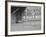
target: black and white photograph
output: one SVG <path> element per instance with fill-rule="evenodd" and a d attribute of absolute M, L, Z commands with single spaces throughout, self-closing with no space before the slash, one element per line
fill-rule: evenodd
<path fill-rule="evenodd" d="M 17 2 L 8 2 L 7 5 L 8 5 L 7 8 L 7 15 L 8 19 L 7 17 L 8 22 L 7 27 L 8 25 L 7 31 L 8 29 L 8 35 L 13 35 L 26 34 L 31 34 L 44 33 L 44 4 L 31 3 L 27 3 Z"/>

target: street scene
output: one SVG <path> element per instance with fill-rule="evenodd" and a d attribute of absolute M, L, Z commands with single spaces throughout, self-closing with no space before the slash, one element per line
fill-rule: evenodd
<path fill-rule="evenodd" d="M 36 6 L 24 7 L 20 7 L 12 6 L 11 9 L 11 31 L 30 31 L 41 30 L 41 7 L 40 6 Z"/>

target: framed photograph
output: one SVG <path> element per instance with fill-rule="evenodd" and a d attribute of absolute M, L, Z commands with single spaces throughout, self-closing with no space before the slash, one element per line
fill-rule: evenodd
<path fill-rule="evenodd" d="M 21 35 L 34 35 L 41 34 L 45 34 L 45 3 L 43 2 L 24 2 L 20 1 L 22 2 L 18 1 L 15 1 L 11 2 L 6 2 L 5 8 L 6 8 L 5 12 L 6 10 L 5 15 L 5 19 L 6 17 L 5 22 L 5 35 L 16 35 L 14 36 L 18 35 L 16 36 Z"/>

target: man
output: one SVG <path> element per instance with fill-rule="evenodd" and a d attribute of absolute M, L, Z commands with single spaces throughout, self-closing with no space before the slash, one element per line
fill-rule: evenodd
<path fill-rule="evenodd" d="M 22 18 L 24 14 L 24 11 L 26 7 L 19 7 L 17 12 L 16 10 L 16 23 L 18 23 L 22 22 Z"/>

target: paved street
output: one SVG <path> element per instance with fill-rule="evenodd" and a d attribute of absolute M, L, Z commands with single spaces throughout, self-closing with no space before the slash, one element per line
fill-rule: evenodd
<path fill-rule="evenodd" d="M 12 16 L 11 21 L 11 31 L 27 31 L 36 30 L 40 30 L 41 26 L 40 20 L 36 20 L 36 21 L 31 20 L 26 22 L 20 23 L 16 23 L 16 19 L 15 16 Z"/>

